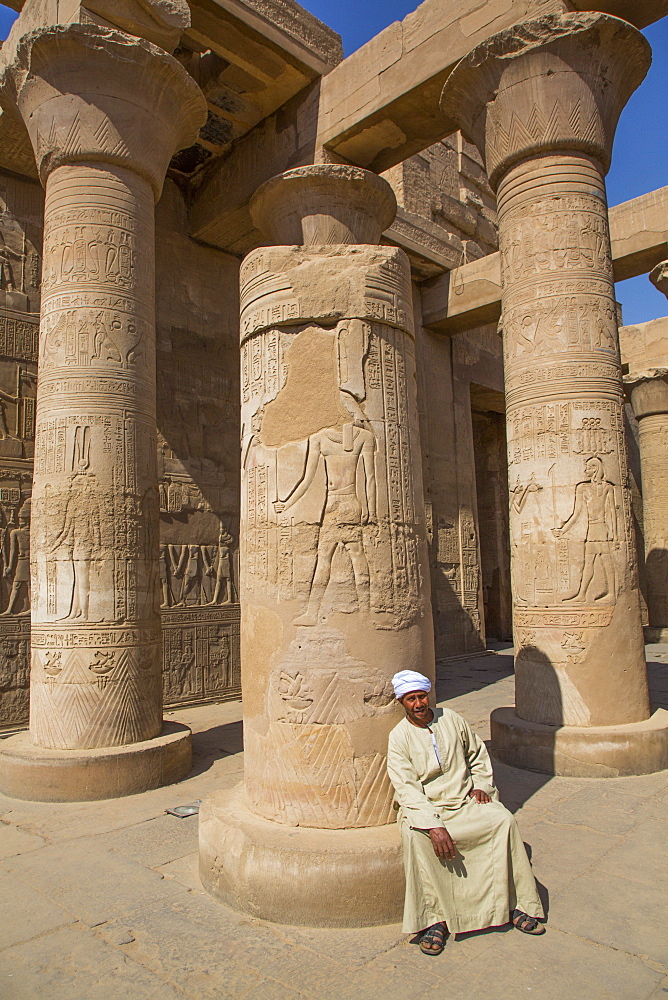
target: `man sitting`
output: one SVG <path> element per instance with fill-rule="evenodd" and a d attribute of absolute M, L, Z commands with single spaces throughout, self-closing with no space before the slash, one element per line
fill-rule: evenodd
<path fill-rule="evenodd" d="M 403 932 L 421 933 L 420 948 L 426 955 L 439 955 L 443 949 L 447 930 L 453 934 L 506 924 L 510 919 L 523 933 L 543 934 L 543 911 L 530 865 L 516 821 L 498 799 L 488 750 L 461 716 L 446 708 L 432 710 L 429 706 L 430 679 L 414 671 L 404 670 L 392 677 L 395 694 L 407 714 L 389 734 L 388 773 L 396 792 L 406 878 Z"/>

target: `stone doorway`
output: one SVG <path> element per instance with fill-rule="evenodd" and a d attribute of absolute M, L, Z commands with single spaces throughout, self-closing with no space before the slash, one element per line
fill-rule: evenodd
<path fill-rule="evenodd" d="M 503 393 L 471 383 L 471 400 L 482 583 L 487 642 L 512 640 L 512 610 L 510 576 L 510 554 L 508 512 L 508 485 L 504 397 Z"/>

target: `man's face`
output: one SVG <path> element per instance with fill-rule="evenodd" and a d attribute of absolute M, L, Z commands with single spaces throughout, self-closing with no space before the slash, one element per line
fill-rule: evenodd
<path fill-rule="evenodd" d="M 401 702 L 409 719 L 421 726 L 427 725 L 430 717 L 429 698 L 428 693 L 423 691 L 417 691 L 406 694 L 401 700 Z"/>

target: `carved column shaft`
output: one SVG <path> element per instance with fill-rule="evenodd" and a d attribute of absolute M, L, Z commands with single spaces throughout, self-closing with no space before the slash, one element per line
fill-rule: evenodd
<path fill-rule="evenodd" d="M 80 163 L 57 168 L 46 180 L 44 264 L 34 486 L 32 511 L 34 595 L 32 621 L 31 734 L 38 745 L 55 748 L 116 746 L 153 738 L 162 728 L 160 621 L 157 593 L 158 507 L 156 481 L 153 192 L 148 181 L 125 168 Z"/>
<path fill-rule="evenodd" d="M 649 708 L 623 425 L 623 392 L 604 179 L 619 112 L 648 69 L 648 48 L 640 33 L 624 22 L 598 13 L 552 15 L 519 25 L 488 40 L 461 62 L 444 88 L 442 108 L 455 116 L 484 153 L 490 180 L 498 196 L 508 433 L 513 593 L 516 645 L 516 714 L 524 721 L 552 726 L 595 727 L 638 723 L 648 718 Z"/>
<path fill-rule="evenodd" d="M 503 315 L 511 505 L 511 537 L 514 577 L 514 621 L 517 644 L 516 691 L 518 715 L 537 722 L 581 726 L 635 722 L 647 717 L 648 705 L 637 595 L 636 564 L 630 507 L 616 313 L 604 183 L 599 164 L 583 154 L 543 156 L 515 165 L 501 179 L 497 189 L 503 288 Z"/>
<path fill-rule="evenodd" d="M 340 828 L 382 825 L 392 821 L 392 796 L 385 769 L 387 734 L 398 718 L 390 678 L 399 668 L 433 669 L 421 480 L 416 464 L 419 456 L 410 267 L 403 251 L 372 245 L 345 245 L 348 238 L 379 239 L 392 197 L 382 181 L 356 169 L 326 167 L 296 170 L 260 190 L 253 210 L 266 232 L 311 243 L 307 246 L 277 246 L 255 250 L 242 265 L 242 664 L 245 705 L 246 792 L 253 808 L 269 819 L 296 826 Z M 353 217 L 346 232 L 341 219 Z"/>

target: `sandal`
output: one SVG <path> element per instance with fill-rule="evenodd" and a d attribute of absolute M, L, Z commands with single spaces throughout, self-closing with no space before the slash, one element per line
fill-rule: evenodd
<path fill-rule="evenodd" d="M 535 918 L 517 909 L 513 911 L 511 919 L 513 924 L 516 928 L 524 933 L 535 935 L 539 935 L 545 933 L 545 927 Z"/>
<path fill-rule="evenodd" d="M 420 949 L 425 955 L 435 956 L 439 955 L 444 950 L 446 933 L 444 923 L 438 923 L 431 926 L 424 931 L 420 940 Z"/>

